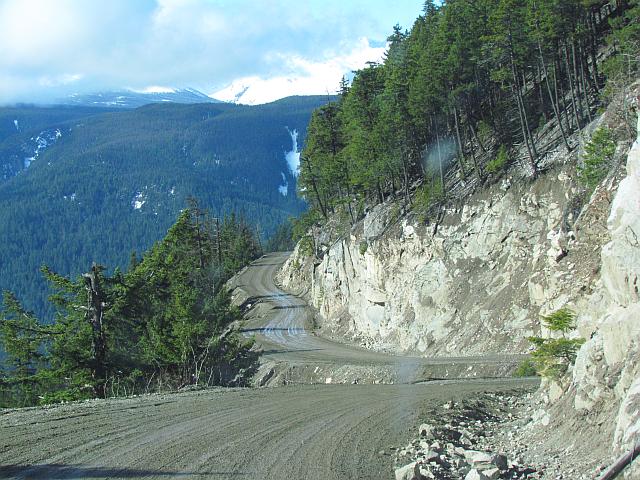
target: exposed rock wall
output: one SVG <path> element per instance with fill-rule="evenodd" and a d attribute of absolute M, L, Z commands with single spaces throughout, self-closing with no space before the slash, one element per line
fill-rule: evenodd
<path fill-rule="evenodd" d="M 508 179 L 468 199 L 462 207 L 449 209 L 438 227 L 399 214 L 393 202 L 377 206 L 348 235 L 331 244 L 328 232 L 315 232 L 322 254 L 314 260 L 295 251 L 278 278 L 285 287 L 304 292 L 318 312 L 318 324 L 324 334 L 356 339 L 365 346 L 435 356 L 525 352 L 529 347 L 526 337 L 540 333 L 540 317 L 567 305 L 577 313 L 578 335 L 586 339 L 567 377 L 558 382 L 544 381 L 536 401 L 537 409 L 524 431 L 556 456 L 568 449 L 588 456 L 590 464 L 606 465 L 615 455 L 629 450 L 640 437 L 640 122 L 638 118 L 638 138 L 629 152 L 626 145 L 619 145 L 618 157 L 627 161 L 596 188 L 590 198 L 581 200 L 575 182 L 575 160 L 559 150 L 548 171 L 530 183 Z M 615 115 L 606 113 L 591 128 L 606 123 L 616 126 Z M 640 478 L 639 460 L 627 472 L 626 478 Z"/>
<path fill-rule="evenodd" d="M 593 294 L 578 304 L 578 318 L 579 328 L 583 336 L 588 339 L 579 352 L 567 396 L 573 400 L 573 406 L 578 412 L 589 413 L 612 409 L 615 417 L 602 428 L 613 435 L 610 439 L 614 451 L 622 452 L 631 448 L 634 442 L 640 442 L 640 204 L 640 121 L 638 137 L 629 153 L 626 165 L 626 176 L 621 182 L 614 198 L 607 224 L 611 240 L 601 250 L 601 278 Z M 634 465 L 635 469 L 627 475 L 631 478 L 640 478 L 640 465 Z"/>
<path fill-rule="evenodd" d="M 322 259 L 314 264 L 296 251 L 280 274 L 279 281 L 288 289 L 307 284 L 309 301 L 319 311 L 319 322 L 324 334 L 352 338 L 369 347 L 435 356 L 498 353 L 524 353 L 528 348 L 527 336 L 539 333 L 539 315 L 551 312 L 591 288 L 599 252 L 597 246 L 607 240 L 604 229 L 585 232 L 590 247 L 581 253 L 580 265 L 567 255 L 569 248 L 577 249 L 579 235 L 572 231 L 579 210 L 576 206 L 575 170 L 559 160 L 548 172 L 533 182 L 515 182 L 508 178 L 472 198 L 459 208 L 450 208 L 439 225 L 421 223 L 409 216 L 395 223 L 398 206 L 392 203 L 378 205 L 344 238 L 332 245 L 325 245 Z M 608 211 L 607 196 L 602 199 Z"/>

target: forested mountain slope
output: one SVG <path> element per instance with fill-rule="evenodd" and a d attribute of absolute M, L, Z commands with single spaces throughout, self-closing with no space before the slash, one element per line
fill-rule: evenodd
<path fill-rule="evenodd" d="M 244 216 L 266 236 L 283 220 L 302 211 L 305 204 L 294 195 L 296 180 L 285 155 L 294 149 L 295 132 L 299 132 L 298 144 L 302 143 L 311 111 L 327 101 L 327 97 L 293 97 L 270 104 L 252 107 L 223 104 L 168 105 L 155 103 L 135 110 L 98 113 L 95 109 L 17 107 L 0 109 L 0 162 L 6 172 L 0 186 L 0 289 L 12 289 L 29 307 L 42 311 L 47 293 L 37 269 L 44 263 L 62 274 L 72 274 L 86 270 L 93 260 L 111 268 L 127 264 L 131 251 L 143 251 L 164 235 L 189 196 L 198 197 L 202 206 L 218 216 L 232 211 Z"/>

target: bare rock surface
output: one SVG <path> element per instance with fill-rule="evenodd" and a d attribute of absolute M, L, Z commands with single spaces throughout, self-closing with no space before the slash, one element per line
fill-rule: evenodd
<path fill-rule="evenodd" d="M 390 202 L 376 206 L 350 232 L 333 243 L 325 233 L 317 232 L 316 242 L 323 254 L 315 261 L 296 249 L 277 278 L 286 289 L 306 284 L 305 297 L 316 310 L 321 334 L 352 341 L 370 349 L 433 356 L 475 355 L 501 352 L 526 353 L 529 347 L 526 337 L 540 333 L 540 315 L 550 313 L 593 287 L 599 262 L 600 246 L 608 241 L 606 229 L 587 228 L 578 235 L 575 230 L 581 205 L 580 190 L 576 183 L 575 157 L 561 150 L 547 172 L 531 182 L 506 179 L 466 199 L 462 205 L 449 205 L 440 224 L 426 224 L 411 215 L 401 217 L 398 204 Z M 601 198 L 588 222 L 597 214 L 606 219 L 611 195 Z"/>

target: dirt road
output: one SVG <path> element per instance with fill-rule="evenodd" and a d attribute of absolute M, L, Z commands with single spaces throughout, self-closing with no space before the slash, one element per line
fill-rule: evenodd
<path fill-rule="evenodd" d="M 370 385 L 291 385 L 275 388 L 251 389 L 220 389 L 80 403 L 44 408 L 0 411 L 0 478 L 33 479 L 126 478 L 299 479 L 384 479 L 393 477 L 390 448 L 401 445 L 414 435 L 407 430 L 423 419 L 428 409 L 447 401 L 472 397 L 476 392 L 529 390 L 535 386 L 531 381 L 500 380 L 442 381 L 422 384 Z M 247 330 L 256 333 L 265 350 L 265 356 L 276 362 L 288 362 L 303 369 L 339 369 L 346 362 L 363 368 L 381 366 L 401 370 L 401 359 L 350 348 L 314 336 L 308 329 L 309 316 L 302 301 L 275 288 L 271 277 L 282 257 L 271 256 L 263 259 L 236 280 L 256 300 L 266 302 L 262 313 L 252 318 Z M 421 369 L 421 359 L 408 359 L 418 365 Z M 442 360 L 448 364 L 463 360 Z"/>
<path fill-rule="evenodd" d="M 325 383 L 327 379 L 349 383 L 356 381 L 368 383 L 379 381 L 398 383 L 411 383 L 434 379 L 461 378 L 491 378 L 508 376 L 522 359 L 522 355 L 496 355 L 477 357 L 455 357 L 427 359 L 422 357 L 389 355 L 338 343 L 314 334 L 312 330 L 312 313 L 303 300 L 278 288 L 274 282 L 274 276 L 286 259 L 287 254 L 275 253 L 263 257 L 251 265 L 230 283 L 236 289 L 236 294 L 245 306 L 250 305 L 249 319 L 244 328 L 245 335 L 254 335 L 264 351 L 263 360 L 274 365 L 292 365 L 298 368 L 287 372 L 293 382 L 310 383 Z"/>

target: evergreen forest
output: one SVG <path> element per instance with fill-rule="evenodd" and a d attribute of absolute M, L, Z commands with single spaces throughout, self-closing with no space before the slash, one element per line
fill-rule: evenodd
<path fill-rule="evenodd" d="M 233 214 L 221 221 L 212 217 L 191 198 L 188 208 L 182 211 L 163 239 L 157 242 L 141 257 L 133 254 L 126 270 L 116 269 L 110 275 L 104 266 L 93 263 L 82 275 L 74 277 L 64 276 L 43 265 L 40 271 L 53 290 L 49 300 L 55 309 L 55 323 L 43 323 L 33 312 L 25 309 L 14 293 L 5 290 L 0 315 L 0 345 L 7 353 L 0 370 L 0 406 L 24 406 L 64 401 L 179 389 L 188 386 L 211 385 L 245 385 L 254 368 L 257 354 L 251 351 L 252 339 L 243 337 L 238 331 L 236 322 L 241 318 L 240 311 L 230 303 L 230 293 L 223 285 L 229 278 L 261 253 L 260 244 L 253 228 Z"/>
<path fill-rule="evenodd" d="M 183 105 L 177 104 L 151 104 L 134 110 L 79 107 L 39 107 L 21 106 L 0 108 L 0 284 L 0 288 L 14 291 L 27 307 L 45 321 L 53 321 L 54 311 L 47 301 L 47 284 L 37 272 L 43 263 L 63 275 L 76 276 L 94 262 L 114 268 L 125 268 L 132 251 L 144 252 L 166 232 L 190 196 L 196 197 L 212 216 L 221 218 L 233 212 L 241 216 L 257 231 L 261 241 L 271 236 L 282 222 L 301 213 L 307 206 L 296 195 L 296 178 L 285 157 L 293 148 L 291 132 L 298 131 L 298 144 L 302 146 L 311 112 L 332 98 L 323 97 L 290 97 L 267 105 L 247 106 L 217 103 Z"/>
<path fill-rule="evenodd" d="M 314 111 L 302 157 L 298 189 L 312 207 L 298 222 L 298 237 L 303 236 L 307 227 L 339 216 L 346 225 L 355 223 L 369 206 L 394 198 L 403 200 L 404 207 L 418 212 L 426 219 L 437 219 L 440 204 L 459 200 L 488 182 L 495 181 L 508 168 L 517 166 L 526 178 L 533 178 L 545 169 L 544 155 L 561 144 L 571 151 L 579 145 L 571 135 L 592 121 L 599 108 L 608 102 L 616 92 L 636 79 L 640 70 L 640 2 L 636 0 L 451 0 L 436 2 L 429 0 L 409 31 L 396 26 L 388 40 L 389 46 L 385 59 L 356 72 L 352 82 L 342 81 L 340 98 Z M 631 133 L 634 114 L 623 111 Z"/>

